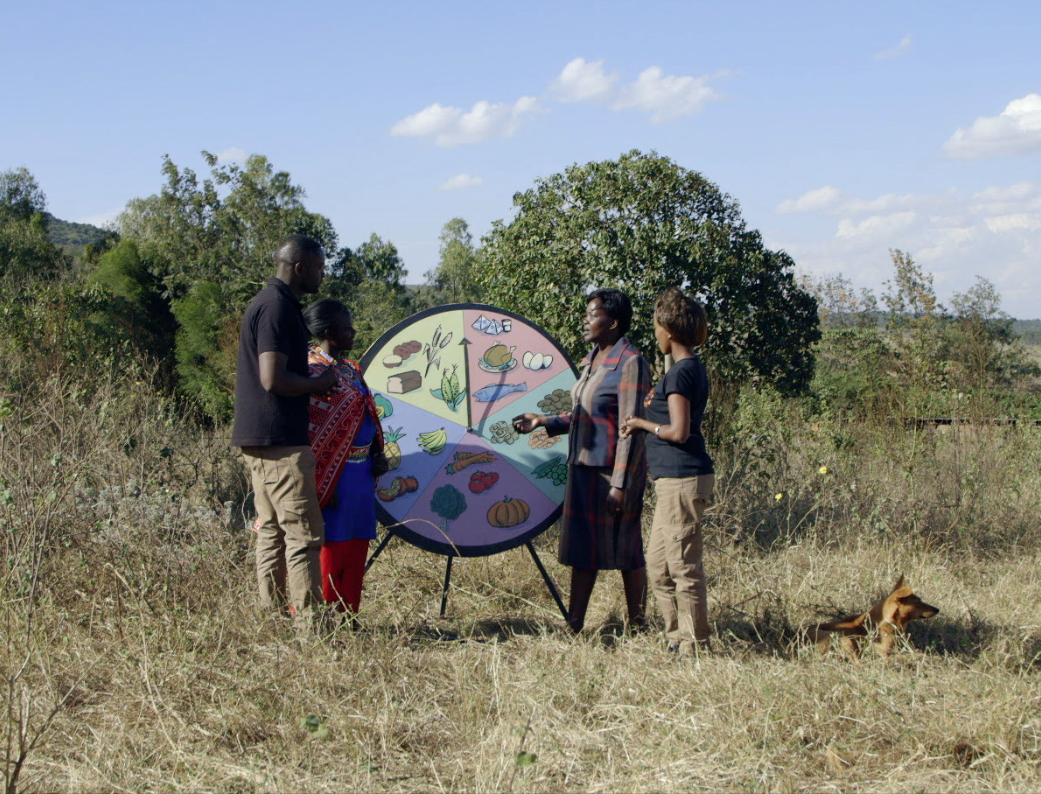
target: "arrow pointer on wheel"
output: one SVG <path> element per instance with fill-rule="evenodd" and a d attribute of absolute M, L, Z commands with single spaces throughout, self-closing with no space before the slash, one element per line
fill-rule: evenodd
<path fill-rule="evenodd" d="M 472 343 L 464 336 L 458 344 L 464 347 L 464 368 L 466 375 L 466 399 L 465 399 L 467 414 L 466 428 L 468 432 L 473 432 L 472 423 L 471 389 L 470 376 L 469 347 Z"/>

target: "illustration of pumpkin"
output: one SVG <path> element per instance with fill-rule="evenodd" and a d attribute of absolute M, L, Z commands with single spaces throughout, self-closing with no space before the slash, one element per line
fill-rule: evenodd
<path fill-rule="evenodd" d="M 527 520 L 530 514 L 530 507 L 524 500 L 507 497 L 501 501 L 494 504 L 488 511 L 487 518 L 490 525 L 500 528 L 508 528 L 513 527 Z"/>

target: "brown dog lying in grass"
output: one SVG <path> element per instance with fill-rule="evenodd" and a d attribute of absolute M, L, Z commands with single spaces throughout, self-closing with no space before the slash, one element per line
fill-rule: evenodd
<path fill-rule="evenodd" d="M 865 613 L 820 624 L 806 632 L 810 640 L 817 643 L 820 651 L 825 653 L 830 646 L 832 635 L 840 635 L 843 650 L 854 660 L 860 657 L 862 639 L 870 635 L 874 636 L 876 649 L 884 656 L 891 654 L 898 634 L 903 632 L 910 621 L 934 616 L 939 613 L 939 609 L 923 602 L 905 582 L 904 576 L 900 576 L 891 593 Z"/>

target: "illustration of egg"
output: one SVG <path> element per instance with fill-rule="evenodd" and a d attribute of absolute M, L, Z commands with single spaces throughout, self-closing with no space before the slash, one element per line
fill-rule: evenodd
<path fill-rule="evenodd" d="M 540 353 L 534 353 L 529 364 L 529 368 L 533 370 L 537 370 L 542 368 L 542 363 L 544 359 L 544 354 Z"/>
<path fill-rule="evenodd" d="M 526 351 L 522 358 L 522 362 L 523 366 L 527 368 L 531 368 L 530 365 L 533 355 L 532 351 Z"/>

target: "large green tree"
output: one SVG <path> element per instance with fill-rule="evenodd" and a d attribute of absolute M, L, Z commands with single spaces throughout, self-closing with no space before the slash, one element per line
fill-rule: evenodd
<path fill-rule="evenodd" d="M 680 285 L 703 300 L 709 316 L 710 334 L 705 353 L 718 380 L 735 384 L 754 379 L 790 393 L 805 389 L 813 373 L 811 346 L 819 337 L 815 300 L 795 283 L 790 256 L 765 248 L 757 231 L 746 228 L 737 203 L 699 173 L 681 167 L 665 157 L 633 151 L 615 160 L 577 165 L 537 182 L 533 188 L 514 195 L 515 219 L 496 222 L 485 239 L 476 279 L 488 302 L 510 308 L 539 321 L 575 354 L 583 353 L 579 325 L 586 292 L 593 287 L 617 287 L 628 293 L 636 310 L 632 338 L 647 353 L 654 351 L 651 318 L 655 297 L 671 285 Z"/>
<path fill-rule="evenodd" d="M 221 163 L 212 153 L 202 153 L 211 175 L 201 180 L 192 169 L 177 167 L 168 156 L 163 161 L 164 185 L 158 194 L 131 201 L 118 221 L 122 238 L 137 243 L 139 256 L 149 263 L 147 278 L 157 277 L 177 322 L 175 361 L 181 385 L 214 417 L 228 416 L 232 405 L 234 358 L 238 318 L 263 281 L 273 273 L 272 253 L 280 240 L 292 233 L 308 234 L 323 243 L 327 251 L 336 251 L 337 236 L 329 219 L 305 209 L 303 188 L 293 184 L 288 172 L 276 171 L 265 157 L 252 154 L 243 164 Z M 130 272 L 146 277 L 144 271 L 131 268 Z"/>
<path fill-rule="evenodd" d="M 424 303 L 429 306 L 476 301 L 481 301 L 481 291 L 476 278 L 478 263 L 478 254 L 467 222 L 461 218 L 453 218 L 444 225 L 440 237 L 440 255 L 437 267 L 425 274 Z"/>
<path fill-rule="evenodd" d="M 68 268 L 70 260 L 49 239 L 48 234 L 45 195 L 33 175 L 23 167 L 0 172 L 0 281 L 7 292 L 18 291 L 39 280 L 52 278 Z"/>
<path fill-rule="evenodd" d="M 27 168 L 20 167 L 0 173 L 0 222 L 11 220 L 29 220 L 35 213 L 43 213 L 46 208 L 46 197 L 35 178 Z"/>
<path fill-rule="evenodd" d="M 407 271 L 395 245 L 373 233 L 369 239 L 354 250 L 354 269 L 360 276 L 360 281 L 350 305 L 354 311 L 355 326 L 357 330 L 355 354 L 359 355 L 387 329 L 413 312 L 411 297 L 403 281 Z"/>
<path fill-rule="evenodd" d="M 952 297 L 953 316 L 949 334 L 954 377 L 966 388 L 977 391 L 994 386 L 1008 386 L 1021 379 L 1024 374 L 1036 375 L 1038 367 L 1030 362 L 1021 344 L 1013 332 L 1013 319 L 1001 309 L 1001 296 L 993 284 L 984 278 L 977 276 L 976 283 L 963 293 L 955 293 Z"/>
<path fill-rule="evenodd" d="M 142 255 L 139 245 L 134 240 L 124 239 L 98 255 L 86 281 L 88 289 L 96 290 L 105 297 L 105 312 L 94 317 L 95 322 L 111 324 L 133 343 L 136 349 L 153 359 L 160 360 L 171 355 L 176 327 L 170 304 L 165 295 L 159 273 L 161 269 Z"/>
<path fill-rule="evenodd" d="M 168 156 L 163 158 L 162 171 L 166 181 L 158 194 L 130 201 L 117 223 L 122 237 L 137 240 L 144 252 L 165 261 L 164 283 L 174 300 L 181 298 L 200 280 L 219 282 L 226 297 L 241 301 L 255 293 L 257 285 L 273 273 L 271 255 L 280 240 L 292 233 L 308 234 L 321 242 L 328 251 L 336 251 L 337 236 L 330 220 L 305 208 L 303 188 L 293 184 L 287 171 L 276 171 L 267 159 L 260 155 L 249 155 L 244 164 L 220 163 L 214 154 L 202 153 L 211 175 L 203 180 L 190 168 L 179 168 Z"/>

